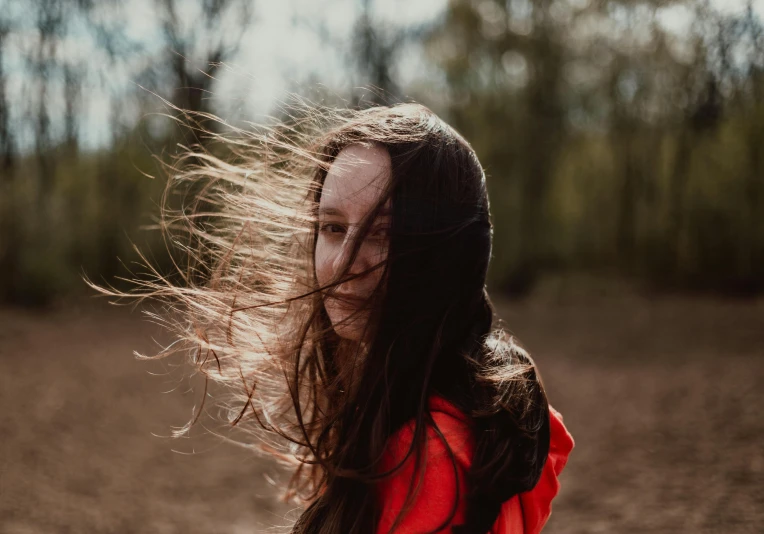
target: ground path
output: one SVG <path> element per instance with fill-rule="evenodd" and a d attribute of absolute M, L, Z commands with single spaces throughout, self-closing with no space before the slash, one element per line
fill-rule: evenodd
<path fill-rule="evenodd" d="M 508 324 L 530 350 L 540 366 L 552 403 L 561 411 L 577 442 L 546 534 L 605 533 L 764 533 L 764 302 L 682 297 L 556 298 L 546 297 L 499 305 Z M 288 507 L 275 502 L 265 476 L 278 476 L 270 466 L 242 449 L 207 438 L 172 440 L 155 437 L 188 420 L 195 400 L 182 373 L 157 362 L 137 362 L 131 351 L 153 352 L 162 332 L 128 309 L 78 304 L 43 313 L 8 309 L 0 310 L 0 533 L 211 533 L 282 532 Z"/>

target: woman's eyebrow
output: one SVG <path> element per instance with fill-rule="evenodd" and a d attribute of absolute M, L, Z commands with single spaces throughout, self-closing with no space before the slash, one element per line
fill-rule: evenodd
<path fill-rule="evenodd" d="M 336 208 L 328 207 L 323 207 L 319 209 L 319 215 L 330 216 L 334 215 L 337 216 L 341 216 L 345 214 L 340 210 Z"/>

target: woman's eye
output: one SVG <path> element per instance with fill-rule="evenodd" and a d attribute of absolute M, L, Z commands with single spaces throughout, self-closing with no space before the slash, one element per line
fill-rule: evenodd
<path fill-rule="evenodd" d="M 333 234 L 340 234 L 346 231 L 345 227 L 341 224 L 335 223 L 325 223 L 320 225 L 319 230 L 323 233 L 332 235 Z M 389 226 L 385 226 L 371 229 L 367 238 L 377 240 L 389 238 Z"/>
<path fill-rule="evenodd" d="M 326 223 L 322 225 L 321 225 L 320 229 L 322 232 L 333 233 L 339 233 L 343 231 L 344 230 L 342 226 L 338 224 L 334 223 Z"/>

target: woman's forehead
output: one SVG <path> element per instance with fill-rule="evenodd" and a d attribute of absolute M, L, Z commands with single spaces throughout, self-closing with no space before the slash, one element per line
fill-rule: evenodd
<path fill-rule="evenodd" d="M 374 207 L 389 184 L 391 177 L 391 166 L 389 154 L 385 148 L 379 145 L 368 146 L 358 145 L 351 145 L 341 151 L 330 167 L 324 182 L 321 194 L 319 213 L 339 215 L 345 215 L 348 219 L 360 220 Z"/>

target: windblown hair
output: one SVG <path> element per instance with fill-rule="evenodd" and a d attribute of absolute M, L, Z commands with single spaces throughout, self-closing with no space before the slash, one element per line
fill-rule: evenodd
<path fill-rule="evenodd" d="M 177 350 L 190 351 L 193 362 L 205 376 L 226 386 L 233 395 L 223 402 L 228 423 L 245 426 L 255 433 L 262 449 L 295 468 L 286 494 L 308 506 L 293 528 L 298 533 L 374 533 L 380 512 L 375 490 L 379 481 L 398 471 L 382 472 L 379 467 L 389 436 L 408 422 L 413 422 L 414 438 L 407 458 L 413 457 L 421 478 L 427 425 L 434 425 L 427 402 L 434 393 L 447 399 L 473 419 L 476 450 L 468 476 L 467 519 L 458 532 L 488 533 L 504 501 L 536 485 L 550 448 L 548 403 L 534 363 L 497 319 L 484 285 L 493 242 L 485 175 L 472 147 L 458 133 L 423 105 L 406 104 L 355 111 L 333 111 L 305 106 L 277 124 L 219 134 L 203 129 L 208 144 L 189 148 L 171 165 L 172 178 L 167 195 L 181 185 L 194 185 L 193 201 L 178 210 L 162 209 L 162 228 L 186 260 L 178 263 L 175 279 L 155 272 L 153 280 L 138 282 L 137 295 L 162 299 L 172 312 L 160 316 L 178 337 L 160 356 Z M 342 149 L 353 144 L 378 145 L 389 151 L 392 174 L 389 186 L 360 226 L 345 266 L 330 284 L 318 286 L 313 257 L 318 230 L 318 206 L 326 173 Z M 384 282 L 367 303 L 371 312 L 363 343 L 351 343 L 336 334 L 322 302 L 339 284 L 367 273 L 349 275 L 349 268 L 379 210 L 388 202 L 392 209 L 387 260 L 378 265 Z M 406 503 L 413 503 L 417 482 L 412 481 Z M 194 128 L 196 118 L 187 114 L 187 124 Z"/>

